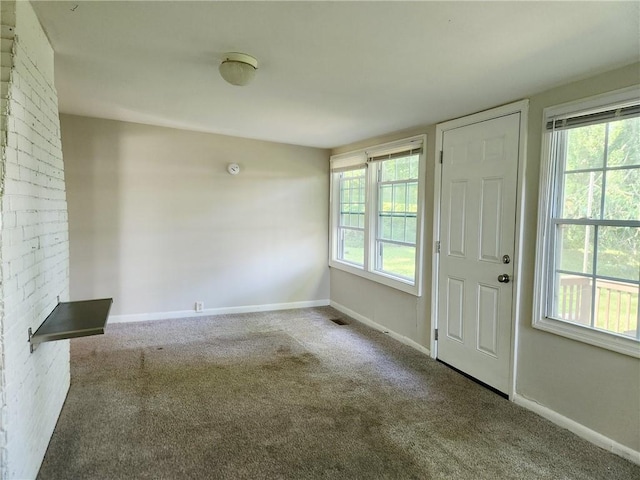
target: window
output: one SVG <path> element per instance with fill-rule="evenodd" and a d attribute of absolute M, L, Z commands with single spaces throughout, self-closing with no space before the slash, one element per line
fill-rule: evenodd
<path fill-rule="evenodd" d="M 337 176 L 339 183 L 339 208 L 338 231 L 338 249 L 337 256 L 339 260 L 362 267 L 364 263 L 364 254 L 365 238 L 364 234 L 365 218 L 365 168 L 357 168 L 357 169 L 339 172 Z"/>
<path fill-rule="evenodd" d="M 421 274 L 419 266 L 421 262 L 422 220 L 424 156 L 425 136 L 419 136 L 366 150 L 332 157 L 331 164 L 332 175 L 331 242 L 331 252 L 330 265 L 416 295 L 420 295 Z"/>
<path fill-rule="evenodd" d="M 545 136 L 543 154 L 543 174 L 541 178 L 541 212 L 538 239 L 537 291 L 540 295 L 533 326 L 627 354 L 640 356 L 640 341 L 638 301 L 640 290 L 640 95 L 636 88 L 588 100 L 579 104 L 562 106 L 545 110 Z"/>
<path fill-rule="evenodd" d="M 378 162 L 376 176 L 378 180 L 377 185 L 378 200 L 376 221 L 376 270 L 412 281 L 415 277 L 415 266 L 417 230 L 419 154 L 403 153 L 400 158 L 389 159 Z"/>

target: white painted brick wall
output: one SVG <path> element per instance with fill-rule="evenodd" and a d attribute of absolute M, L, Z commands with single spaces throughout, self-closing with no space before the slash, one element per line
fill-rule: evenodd
<path fill-rule="evenodd" d="M 0 248 L 2 289 L 0 297 L 0 479 L 28 479 L 36 476 L 69 387 L 69 342 L 63 341 L 42 344 L 31 355 L 26 333 L 30 326 L 34 332 L 56 305 L 58 296 L 67 301 L 69 293 L 69 252 L 66 197 L 56 94 L 53 82 L 53 52 L 29 3 L 2 0 L 2 77 L 1 132 L 2 156 L 0 163 L 1 192 L 0 197 L 1 241 Z M 15 27 L 15 36 L 12 42 L 10 28 L 12 20 Z"/>
<path fill-rule="evenodd" d="M 2 186 L 4 175 L 4 164 L 8 159 L 17 163 L 17 155 L 15 150 L 6 150 L 8 123 L 9 84 L 11 69 L 13 62 L 13 42 L 15 30 L 15 2 L 0 2 L 0 181 Z M 4 303 L 3 290 L 0 290 L 0 478 L 5 478 L 7 470 L 7 430 L 8 420 L 7 399 L 5 382 L 4 315 Z M 7 214 L 6 218 L 0 217 L 0 227 L 9 226 L 15 226 L 15 218 Z M 0 263 L 0 279 L 5 271 L 13 269 L 17 274 L 18 263 L 14 262 L 12 266 Z M 3 238 L 0 234 L 0 243 Z M 6 286 L 3 281 L 2 286 Z"/>

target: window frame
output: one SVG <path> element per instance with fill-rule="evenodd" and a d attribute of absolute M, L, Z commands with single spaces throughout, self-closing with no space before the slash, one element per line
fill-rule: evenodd
<path fill-rule="evenodd" d="M 331 157 L 330 184 L 330 233 L 329 266 L 405 292 L 418 297 L 422 295 L 424 224 L 426 155 L 426 135 L 423 134 Z M 418 193 L 416 218 L 415 269 L 415 277 L 413 281 L 377 269 L 377 248 L 378 182 L 377 176 L 379 157 L 416 149 L 421 148 L 418 163 Z M 335 176 L 343 171 L 355 169 L 365 164 L 365 194 L 364 265 L 361 267 L 355 264 L 338 258 L 339 244 L 339 233 L 340 183 Z"/>
<path fill-rule="evenodd" d="M 634 357 L 640 358 L 640 340 L 588 326 L 561 320 L 549 316 L 553 299 L 554 254 L 557 247 L 556 235 L 553 231 L 558 223 L 565 224 L 553 215 L 559 201 L 560 187 L 564 182 L 557 181 L 557 177 L 564 174 L 564 170 L 553 163 L 556 153 L 553 138 L 554 132 L 547 129 L 547 125 L 550 120 L 565 117 L 573 117 L 587 112 L 610 109 L 625 104 L 638 102 L 640 98 L 640 85 L 631 87 L 580 100 L 546 108 L 543 112 L 541 164 L 539 191 L 537 237 L 534 291 L 534 307 L 532 324 L 534 328 Z M 630 222 L 623 220 L 601 220 L 594 220 L 595 223 L 610 223 L 625 227 Z M 594 271 L 589 277 L 599 278 Z"/>

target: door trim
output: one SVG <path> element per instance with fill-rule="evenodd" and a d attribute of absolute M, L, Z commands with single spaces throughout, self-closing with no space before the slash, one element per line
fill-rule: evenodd
<path fill-rule="evenodd" d="M 438 327 L 438 291 L 439 255 L 436 247 L 440 237 L 441 192 L 442 172 L 442 167 L 440 163 L 440 153 L 443 147 L 443 136 L 446 131 L 516 113 L 520 113 L 520 126 L 518 156 L 518 169 L 516 191 L 516 215 L 514 261 L 512 316 L 511 351 L 509 362 L 509 386 L 507 394 L 512 401 L 515 397 L 517 365 L 517 351 L 521 304 L 521 286 L 523 226 L 524 208 L 524 190 L 526 171 L 526 154 L 529 99 L 524 99 L 516 102 L 445 122 L 436 125 L 434 191 L 433 232 L 432 258 L 431 319 L 431 337 L 430 348 L 432 358 L 437 358 L 437 343 L 435 339 L 435 331 Z"/>

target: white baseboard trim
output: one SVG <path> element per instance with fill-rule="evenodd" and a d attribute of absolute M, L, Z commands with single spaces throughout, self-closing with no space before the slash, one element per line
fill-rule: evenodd
<path fill-rule="evenodd" d="M 109 316 L 108 323 L 125 323 L 145 321 L 208 316 L 224 314 L 247 313 L 293 309 L 326 306 L 331 303 L 327 298 L 323 300 L 303 301 L 296 302 L 242 306 L 205 309 L 201 312 L 196 312 L 192 310 L 161 312 L 135 314 L 113 315 Z"/>
<path fill-rule="evenodd" d="M 333 301 L 330 301 L 330 306 L 364 324 L 374 329 L 389 335 L 392 338 L 425 354 L 430 356 L 430 350 L 418 343 L 407 337 L 397 333 L 382 325 L 348 308 L 343 305 Z"/>
<path fill-rule="evenodd" d="M 560 414 L 553 410 L 534 401 L 516 393 L 513 396 L 513 402 L 536 413 L 559 426 L 564 428 L 600 447 L 628 460 L 640 465 L 640 452 L 636 451 L 631 448 L 621 444 L 583 425 Z"/>

